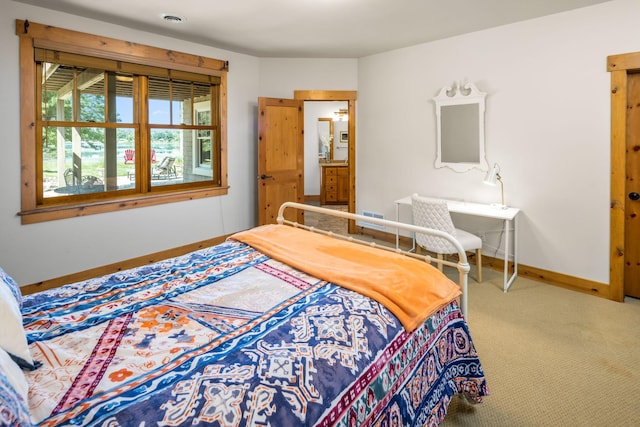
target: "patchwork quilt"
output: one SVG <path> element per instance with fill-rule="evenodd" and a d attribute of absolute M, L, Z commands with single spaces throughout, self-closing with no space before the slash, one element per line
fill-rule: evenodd
<path fill-rule="evenodd" d="M 231 240 L 219 245 L 161 262 L 61 287 L 25 297 L 22 311 L 31 353 L 43 366 L 26 374 L 29 385 L 29 412 L 34 425 L 165 426 L 279 426 L 310 425 L 328 426 L 437 425 L 444 417 L 452 395 L 459 393 L 479 402 L 488 392 L 483 372 L 463 316 L 455 300 L 439 310 L 413 332 L 407 332 L 397 318 L 381 304 L 358 293 L 314 277 L 275 260 L 238 241 Z"/>

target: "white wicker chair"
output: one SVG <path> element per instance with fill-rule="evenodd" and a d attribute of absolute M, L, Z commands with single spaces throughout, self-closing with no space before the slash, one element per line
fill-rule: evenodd
<path fill-rule="evenodd" d="M 476 255 L 477 275 L 477 281 L 482 283 L 482 242 L 481 238 L 471 233 L 460 229 L 456 229 L 452 221 L 447 205 L 446 201 L 438 199 L 425 197 L 413 193 L 412 200 L 413 221 L 415 225 L 438 230 L 446 232 L 454 236 L 460 243 L 465 251 L 470 252 L 475 251 Z M 416 242 L 418 246 L 426 250 L 437 254 L 437 259 L 442 259 L 444 254 L 457 254 L 457 251 L 452 244 L 442 238 L 416 233 Z M 438 264 L 439 269 L 442 270 L 442 264 Z"/>

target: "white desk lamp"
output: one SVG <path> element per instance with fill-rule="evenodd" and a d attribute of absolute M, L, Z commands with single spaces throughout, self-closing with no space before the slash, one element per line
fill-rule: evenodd
<path fill-rule="evenodd" d="M 501 203 L 500 207 L 505 210 L 507 207 L 504 200 L 504 187 L 503 182 L 500 175 L 500 167 L 496 162 L 493 167 L 489 171 L 485 177 L 483 182 L 488 185 L 495 186 L 497 185 L 497 182 L 499 182 L 501 187 Z"/>

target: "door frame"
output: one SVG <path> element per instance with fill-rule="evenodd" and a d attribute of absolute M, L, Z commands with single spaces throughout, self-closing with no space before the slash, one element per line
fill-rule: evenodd
<path fill-rule="evenodd" d="M 626 140 L 627 122 L 626 118 L 628 93 L 627 84 L 628 74 L 640 72 L 640 52 L 629 53 L 607 56 L 607 69 L 611 74 L 611 138 L 610 227 L 610 263 L 609 298 L 619 302 L 624 301 L 625 225 L 626 179 Z"/>
<path fill-rule="evenodd" d="M 349 188 L 348 211 L 355 214 L 356 186 L 356 109 L 357 91 L 349 91 L 335 90 L 331 91 L 325 90 L 294 90 L 294 99 L 305 101 L 346 101 L 348 104 L 348 133 L 349 137 L 348 156 Z M 356 226 L 355 221 L 349 219 L 348 228 L 348 233 L 352 234 L 356 233 Z"/>

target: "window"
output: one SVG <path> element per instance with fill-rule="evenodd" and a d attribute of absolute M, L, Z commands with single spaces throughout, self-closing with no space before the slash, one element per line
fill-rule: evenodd
<path fill-rule="evenodd" d="M 21 38 L 21 88 L 22 156 L 23 168 L 22 221 L 28 223 L 226 194 L 226 125 L 226 62 L 93 36 L 17 20 L 17 33 Z M 65 40 L 75 40 L 71 46 Z"/>
<path fill-rule="evenodd" d="M 193 131 L 193 138 L 195 142 L 193 145 L 193 174 L 208 176 L 211 173 L 213 165 L 212 161 L 213 135 L 212 131 L 208 129 L 200 129 Z M 200 102 L 195 105 L 195 120 L 197 125 L 206 125 L 211 123 L 211 114 L 210 103 L 206 102 Z"/>

